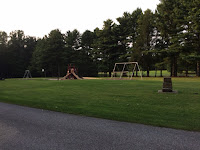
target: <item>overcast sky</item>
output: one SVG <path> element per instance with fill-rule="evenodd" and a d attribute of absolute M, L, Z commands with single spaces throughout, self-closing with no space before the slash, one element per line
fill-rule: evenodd
<path fill-rule="evenodd" d="M 97 27 L 102 28 L 104 20 L 111 19 L 116 22 L 115 19 L 122 16 L 124 12 L 133 12 L 136 8 L 140 7 L 144 11 L 148 8 L 154 11 L 159 3 L 159 0 L 0 0 L 0 31 L 4 31 L 8 33 L 15 30 L 23 30 L 26 35 L 41 37 L 48 34 L 51 30 L 56 29 L 60 29 L 62 33 L 66 33 L 66 31 L 71 30 L 78 29 L 82 34 L 86 29 L 93 31 Z"/>

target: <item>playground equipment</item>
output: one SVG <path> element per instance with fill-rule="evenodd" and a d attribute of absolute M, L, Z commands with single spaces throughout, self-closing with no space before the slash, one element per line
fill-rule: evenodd
<path fill-rule="evenodd" d="M 25 70 L 25 72 L 23 78 L 32 78 L 30 71 L 31 70 Z"/>
<path fill-rule="evenodd" d="M 69 66 L 68 64 L 67 74 L 60 80 L 73 79 L 82 79 L 76 74 L 78 73 L 78 69 L 73 65 L 72 67 L 71 63 Z"/>
<path fill-rule="evenodd" d="M 140 74 L 142 80 L 142 75 L 139 67 L 138 62 L 122 62 L 120 63 L 115 63 L 113 71 L 111 78 L 115 77 L 117 73 L 120 73 L 120 78 L 121 80 L 122 76 L 127 74 L 128 72 L 128 78 L 130 73 L 131 73 L 130 79 L 132 79 L 133 75 L 137 68 Z M 133 68 L 132 73 L 128 70 L 130 70 L 130 68 L 131 64 Z M 121 69 L 117 69 L 119 65 L 122 65 Z"/>

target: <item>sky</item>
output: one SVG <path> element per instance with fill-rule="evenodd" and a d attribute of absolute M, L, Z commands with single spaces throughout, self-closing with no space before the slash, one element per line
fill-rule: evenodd
<path fill-rule="evenodd" d="M 93 31 L 98 26 L 101 30 L 103 26 L 103 21 L 106 21 L 108 19 L 112 19 L 114 22 L 118 22 L 115 19 L 122 16 L 124 12 L 129 12 L 131 13 L 138 8 L 140 8 L 144 11 L 147 9 L 154 11 L 159 3 L 159 0 L 0 0 L 0 31 L 5 31 L 8 35 L 11 31 L 18 30 L 23 30 L 26 35 L 38 37 L 42 37 L 49 34 L 51 30 L 58 29 L 63 33 L 65 33 L 69 30 L 71 31 L 77 29 L 81 33 L 87 30 Z"/>

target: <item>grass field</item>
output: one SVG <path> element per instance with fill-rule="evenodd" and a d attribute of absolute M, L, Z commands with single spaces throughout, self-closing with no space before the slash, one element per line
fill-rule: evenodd
<path fill-rule="evenodd" d="M 151 77 L 156 77 L 154 76 L 159 77 L 160 77 L 160 70 L 157 70 L 157 73 L 155 70 L 151 70 L 149 73 L 150 78 Z M 166 70 L 162 70 L 162 76 L 164 77 L 168 77 L 170 76 L 170 72 L 169 72 Z M 188 74 L 189 72 L 188 76 L 191 77 L 195 77 L 196 75 L 194 71 L 189 71 Z M 178 73 L 177 76 L 181 77 L 185 77 L 186 75 L 184 70 L 182 73 Z M 141 74 L 143 74 L 142 76 L 146 77 L 147 75 L 147 71 L 143 71 L 143 73 L 141 70 Z M 98 75 L 100 76 L 98 77 L 103 77 L 106 75 L 102 72 L 101 71 Z M 121 73 L 117 73 L 117 76 L 120 77 Z M 139 72 L 138 71 L 138 76 L 140 76 Z M 109 73 L 107 73 L 107 76 L 109 76 Z M 131 76 L 131 72 L 132 73 L 131 71 L 129 75 Z M 136 75 L 136 72 L 135 73 Z"/>
<path fill-rule="evenodd" d="M 178 94 L 164 93 L 157 93 L 158 90 L 162 89 L 162 82 L 163 78 L 143 78 L 143 81 L 139 78 L 132 80 L 72 80 L 54 81 L 39 79 L 29 80 L 9 79 L 4 81 L 0 81 L 0 101 L 3 102 L 39 108 L 62 112 L 96 117 L 122 121 L 146 124 L 157 126 L 174 128 L 197 131 L 200 131 L 200 78 L 173 78 L 172 81 L 174 90 L 178 90 Z"/>

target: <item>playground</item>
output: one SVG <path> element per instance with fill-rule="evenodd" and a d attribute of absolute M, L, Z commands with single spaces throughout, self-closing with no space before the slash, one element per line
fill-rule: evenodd
<path fill-rule="evenodd" d="M 75 66 L 74 64 L 73 67 L 70 63 L 67 68 L 67 74 L 62 78 L 61 79 L 61 80 L 74 79 L 80 79 L 78 80 L 82 79 L 78 76 L 78 70 Z"/>
<path fill-rule="evenodd" d="M 102 78 L 98 80 L 94 79 L 86 80 L 58 80 L 50 81 L 43 78 L 34 78 L 31 80 L 7 79 L 0 83 L 0 101 L 3 102 L 26 106 L 37 108 L 50 110 L 67 113 L 115 120 L 138 123 L 164 127 L 174 128 L 187 130 L 200 131 L 200 120 L 199 116 L 200 112 L 200 78 L 172 78 L 173 88 L 179 92 L 174 94 L 170 93 L 158 93 L 158 90 L 162 89 L 163 78 L 150 78 L 144 77 L 141 81 L 141 77 L 134 77 L 134 80 L 107 80 L 108 78 Z"/>

